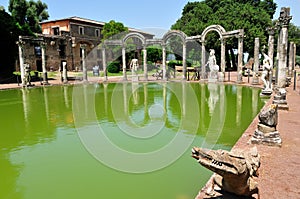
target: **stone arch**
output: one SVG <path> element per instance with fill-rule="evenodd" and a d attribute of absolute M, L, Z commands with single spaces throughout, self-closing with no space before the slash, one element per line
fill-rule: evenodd
<path fill-rule="evenodd" d="M 89 41 L 82 40 L 78 40 L 77 42 L 76 40 L 76 46 L 74 47 L 79 46 L 81 45 L 79 44 L 84 44 L 88 45 L 89 48 L 92 49 L 95 47 L 95 44 Z"/>
<path fill-rule="evenodd" d="M 221 39 L 223 39 L 223 35 L 226 31 L 222 26 L 218 25 L 212 25 L 208 27 L 202 32 L 201 39 L 202 42 L 205 42 L 205 38 L 208 33 L 212 31 L 216 31 L 219 35 Z"/>
<path fill-rule="evenodd" d="M 219 34 L 221 42 L 221 62 L 220 66 L 221 70 L 222 73 L 220 74 L 219 79 L 220 81 L 224 81 L 225 67 L 225 47 L 224 38 L 223 38 L 226 31 L 222 26 L 218 25 L 210 25 L 203 31 L 201 35 L 202 51 L 202 62 L 201 60 L 202 66 L 205 66 L 206 64 L 206 60 L 205 55 L 206 51 L 205 46 L 205 39 L 207 34 L 212 31 L 216 31 Z M 205 67 L 202 67 L 202 75 L 204 78 L 205 71 Z"/>
<path fill-rule="evenodd" d="M 181 31 L 177 30 L 170 30 L 164 35 L 162 39 L 163 55 L 163 79 L 165 80 L 167 79 L 166 72 L 166 46 L 167 40 L 171 38 L 173 36 L 178 36 L 181 38 L 183 45 L 182 59 L 183 73 L 183 80 L 185 80 L 187 79 L 187 75 L 186 70 L 187 72 L 186 63 L 186 47 L 187 37 L 185 33 Z"/>
<path fill-rule="evenodd" d="M 126 35 L 125 36 L 122 41 L 123 44 L 125 44 L 128 39 L 131 38 L 137 38 L 141 41 L 144 46 L 146 42 L 146 41 L 145 37 L 141 34 L 140 33 L 132 32 L 133 33 L 129 33 Z"/>
<path fill-rule="evenodd" d="M 166 33 L 165 34 L 163 37 L 162 42 L 163 40 L 163 44 L 166 44 L 167 41 L 170 37 L 175 36 L 179 36 L 182 40 L 184 44 L 186 41 L 187 36 L 186 35 L 184 32 L 176 30 L 171 30 Z"/>

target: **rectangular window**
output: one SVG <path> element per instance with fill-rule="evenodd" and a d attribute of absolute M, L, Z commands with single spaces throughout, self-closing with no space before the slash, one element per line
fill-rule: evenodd
<path fill-rule="evenodd" d="M 61 58 L 65 58 L 66 56 L 66 46 L 64 45 L 59 45 L 59 54 Z"/>
<path fill-rule="evenodd" d="M 59 27 L 54 27 L 53 29 L 52 27 L 53 35 L 60 35 L 60 32 Z"/>
<path fill-rule="evenodd" d="M 79 33 L 80 35 L 84 35 L 84 27 L 80 26 L 79 27 Z"/>
<path fill-rule="evenodd" d="M 35 46 L 34 48 L 35 56 L 40 57 L 41 57 L 42 53 L 41 51 L 41 47 L 39 46 Z"/>
<path fill-rule="evenodd" d="M 97 29 L 95 31 L 95 37 L 100 37 L 100 31 L 101 30 Z"/>

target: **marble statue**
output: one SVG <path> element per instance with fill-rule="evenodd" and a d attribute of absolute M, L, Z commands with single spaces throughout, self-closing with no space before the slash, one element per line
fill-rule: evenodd
<path fill-rule="evenodd" d="M 138 59 L 132 59 L 130 65 L 130 69 L 134 72 L 136 72 L 139 66 L 138 63 Z"/>
<path fill-rule="evenodd" d="M 262 80 L 264 84 L 264 88 L 262 92 L 263 95 L 271 95 L 272 93 L 272 79 L 269 77 L 272 75 L 273 63 L 272 59 L 267 55 L 264 53 L 262 53 L 264 57 L 263 64 L 262 66 L 263 70 L 261 77 L 261 81 Z"/>
<path fill-rule="evenodd" d="M 215 51 L 214 49 L 210 49 L 210 53 L 208 61 L 207 65 L 208 64 L 210 70 L 209 77 L 210 80 L 217 80 L 218 77 L 219 67 L 216 63 Z"/>

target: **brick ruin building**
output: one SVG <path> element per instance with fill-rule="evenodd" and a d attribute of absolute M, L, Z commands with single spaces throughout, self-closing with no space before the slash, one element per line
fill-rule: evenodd
<path fill-rule="evenodd" d="M 81 48 L 82 44 L 86 44 L 86 52 L 89 53 L 100 44 L 103 37 L 102 32 L 105 22 L 101 22 L 93 20 L 76 17 L 72 17 L 68 18 L 41 22 L 42 34 L 38 34 L 34 37 L 30 36 L 22 36 L 23 46 L 23 51 L 24 63 L 29 65 L 31 70 L 42 72 L 42 48 L 44 47 L 45 51 L 46 67 L 47 71 L 56 71 L 62 69 L 62 63 L 65 62 L 69 71 L 80 70 L 82 69 L 82 53 Z M 90 66 L 95 65 L 102 66 L 101 50 L 98 50 L 99 52 L 95 53 L 93 61 L 95 63 L 90 63 Z M 148 38 L 152 39 L 154 35 L 132 28 L 128 28 L 129 32 L 138 32 Z M 19 70 L 19 64 L 17 64 L 17 70 Z"/>

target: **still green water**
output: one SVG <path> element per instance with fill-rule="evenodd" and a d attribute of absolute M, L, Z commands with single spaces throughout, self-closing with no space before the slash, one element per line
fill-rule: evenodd
<path fill-rule="evenodd" d="M 216 149 L 220 148 L 229 150 L 233 146 L 264 104 L 259 97 L 259 90 L 240 86 L 211 84 L 207 85 L 183 83 L 167 83 L 161 84 L 147 83 L 119 83 L 115 84 L 99 84 L 68 86 L 58 86 L 17 90 L 6 90 L 0 91 L 0 199 L 76 199 L 89 198 L 114 199 L 121 198 L 140 199 L 191 199 L 195 197 L 200 189 L 210 177 L 211 172 L 197 164 L 195 160 L 190 157 L 192 145 Z"/>

